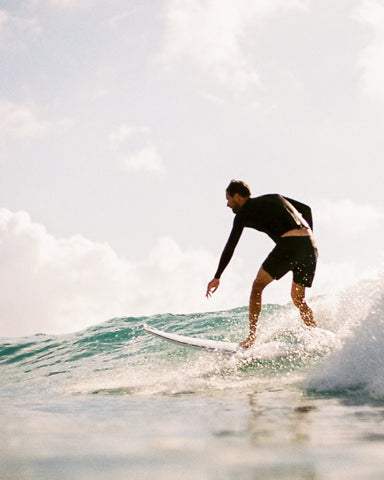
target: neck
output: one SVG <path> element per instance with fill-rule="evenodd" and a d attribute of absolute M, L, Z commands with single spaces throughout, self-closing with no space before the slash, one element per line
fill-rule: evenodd
<path fill-rule="evenodd" d="M 239 195 L 237 200 L 238 204 L 242 207 L 249 199 L 251 197 L 242 197 Z"/>

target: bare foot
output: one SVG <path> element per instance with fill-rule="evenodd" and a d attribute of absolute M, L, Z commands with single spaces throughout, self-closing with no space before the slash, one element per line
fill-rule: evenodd
<path fill-rule="evenodd" d="M 244 348 L 249 348 L 253 346 L 255 342 L 255 336 L 250 336 L 244 341 L 239 343 L 240 346 Z"/>

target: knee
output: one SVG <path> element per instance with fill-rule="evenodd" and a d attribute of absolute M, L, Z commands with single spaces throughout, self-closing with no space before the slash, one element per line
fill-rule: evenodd
<path fill-rule="evenodd" d="M 262 291 L 264 290 L 265 286 L 264 284 L 260 282 L 256 279 L 253 283 L 252 288 L 252 295 L 261 295 Z"/>
<path fill-rule="evenodd" d="M 262 293 L 265 287 L 273 281 L 273 277 L 268 273 L 261 267 L 253 283 L 252 288 L 251 294 L 252 296 L 257 295 L 261 296 Z"/>

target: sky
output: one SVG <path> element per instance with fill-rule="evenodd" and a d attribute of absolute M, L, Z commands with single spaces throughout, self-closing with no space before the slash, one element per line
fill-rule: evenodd
<path fill-rule="evenodd" d="M 315 234 L 320 253 L 317 276 L 308 298 L 329 294 L 347 286 L 382 276 L 384 220 L 382 185 L 384 141 L 384 0 L 39 0 L 0 1 L 0 337 L 73 332 L 115 317 L 222 310 L 247 305 L 251 283 L 273 243 L 264 235 L 253 230 L 246 230 L 213 298 L 204 298 L 207 283 L 213 276 L 233 222 L 233 213 L 226 207 L 225 188 L 233 177 L 248 182 L 253 196 L 277 192 L 312 206 Z M 264 302 L 288 304 L 290 277 L 271 284 L 264 296 Z"/>

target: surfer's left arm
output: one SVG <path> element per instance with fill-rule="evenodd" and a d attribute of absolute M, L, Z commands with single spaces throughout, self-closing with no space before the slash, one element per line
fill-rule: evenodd
<path fill-rule="evenodd" d="M 309 206 L 298 201 L 287 197 L 284 197 L 302 216 L 306 222 L 307 222 L 311 230 L 313 231 L 313 224 L 312 211 L 310 207 Z"/>

